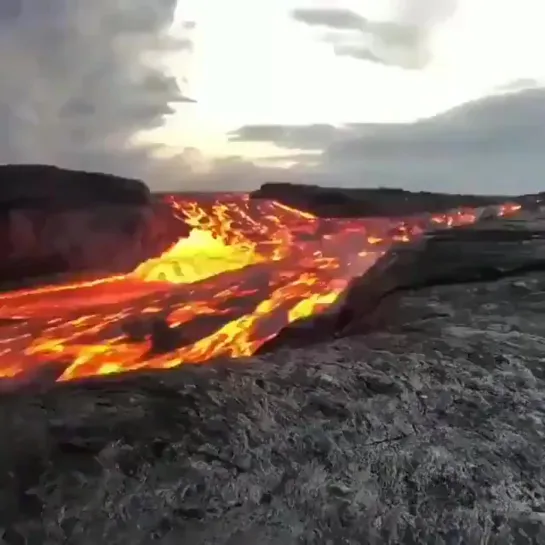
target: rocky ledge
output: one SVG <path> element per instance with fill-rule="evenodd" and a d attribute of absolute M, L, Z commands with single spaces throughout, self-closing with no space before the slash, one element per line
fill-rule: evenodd
<path fill-rule="evenodd" d="M 471 207 L 481 207 L 505 202 L 510 200 L 526 205 L 537 203 L 545 196 L 541 194 L 519 196 L 514 198 L 509 196 L 485 196 L 408 191 L 394 188 L 345 188 L 285 183 L 271 183 L 264 184 L 250 195 L 255 198 L 276 200 L 299 209 L 311 212 L 321 217 L 404 216 L 416 214 L 442 212 L 462 206 Z"/>
<path fill-rule="evenodd" d="M 151 192 L 142 181 L 98 173 L 69 170 L 53 166 L 21 164 L 23 165 L 0 165 L 0 210 L 25 209 L 41 209 L 46 206 L 60 210 L 64 208 L 71 209 L 96 205 L 148 206 L 151 201 Z"/>
<path fill-rule="evenodd" d="M 136 544 L 249 545 L 338 545 L 355 544 L 522 545 L 545 543 L 545 467 L 542 460 L 545 441 L 545 276 L 543 259 L 545 220 L 526 217 L 515 226 L 498 223 L 442 234 L 432 243 L 412 247 L 419 269 L 410 268 L 406 257 L 389 279 L 390 307 L 380 325 L 359 333 L 354 319 L 346 337 L 303 348 L 286 348 L 251 358 L 167 371 L 61 385 L 45 390 L 24 391 L 0 397 L 0 535 L 6 543 Z"/>
<path fill-rule="evenodd" d="M 163 250 L 172 242 L 164 232 L 161 222 L 168 220 L 168 214 L 160 213 L 147 186 L 140 181 L 103 174 L 72 171 L 45 165 L 2 165 L 0 171 L 0 286 L 4 289 L 27 284 L 39 283 L 41 279 L 51 282 L 56 276 L 77 274 L 92 275 L 126 272 L 147 257 Z"/>

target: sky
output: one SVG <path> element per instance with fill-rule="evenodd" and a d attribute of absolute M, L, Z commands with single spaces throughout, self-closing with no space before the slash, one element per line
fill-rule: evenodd
<path fill-rule="evenodd" d="M 545 165 L 540 148 L 545 134 L 545 34 L 541 30 L 545 7 L 544 0 L 274 0 L 164 0 L 3 0 L 0 4 L 0 71 L 10 76 L 0 78 L 0 162 L 40 162 L 142 178 L 156 190 L 215 189 L 250 189 L 272 180 L 352 187 L 389 186 L 420 190 L 496 193 L 534 192 L 542 189 L 540 177 Z"/>

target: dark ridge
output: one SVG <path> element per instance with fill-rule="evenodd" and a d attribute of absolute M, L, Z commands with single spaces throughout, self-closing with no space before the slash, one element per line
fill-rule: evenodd
<path fill-rule="evenodd" d="M 87 207 L 101 204 L 146 205 L 151 204 L 151 193 L 144 182 L 107 174 L 70 170 L 48 165 L 28 165 L 0 165 L 0 213 L 15 209 L 42 208 L 70 208 Z"/>
<path fill-rule="evenodd" d="M 398 188 L 343 188 L 285 183 L 265 183 L 257 190 L 251 193 L 252 198 L 276 200 L 293 207 L 310 212 L 322 217 L 401 216 L 415 214 L 440 212 L 459 207 L 479 207 L 502 203 L 507 201 L 525 203 L 535 202 L 542 198 L 544 194 L 528 195 L 514 197 L 505 195 L 487 196 L 423 192 L 413 192 Z"/>

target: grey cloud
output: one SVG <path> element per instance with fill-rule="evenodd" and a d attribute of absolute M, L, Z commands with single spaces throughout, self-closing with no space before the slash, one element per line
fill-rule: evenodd
<path fill-rule="evenodd" d="M 496 91 L 500 92 L 517 92 L 529 89 L 541 87 L 542 83 L 536 79 L 528 78 L 519 78 L 521 79 L 516 79 L 504 84 L 497 87 Z"/>
<path fill-rule="evenodd" d="M 351 44 L 343 43 L 334 43 L 334 51 L 336 55 L 343 57 L 351 57 L 360 60 L 365 60 L 383 64 L 391 64 L 386 62 L 378 55 L 374 53 L 366 46 L 360 43 Z"/>
<path fill-rule="evenodd" d="M 310 150 L 305 150 L 297 149 L 297 153 L 289 153 L 271 156 L 264 156 L 256 159 L 257 164 L 265 164 L 271 167 L 276 167 L 281 166 L 286 163 L 296 163 L 291 170 L 314 164 L 319 161 L 321 157 L 321 153 Z"/>
<path fill-rule="evenodd" d="M 9 21 L 17 19 L 21 15 L 22 7 L 21 0 L 5 0 L 2 2 L 0 2 L 0 21 Z"/>
<path fill-rule="evenodd" d="M 324 37 L 325 41 L 332 43 L 336 54 L 391 65 L 399 66 L 409 69 L 420 69 L 426 66 L 432 56 L 429 46 L 429 36 L 434 27 L 452 14 L 456 6 L 456 0 L 406 0 L 400 2 L 390 21 L 372 21 L 350 10 L 332 8 L 328 9 L 310 8 L 293 10 L 292 16 L 296 20 L 311 26 L 327 27 L 329 31 Z"/>
<path fill-rule="evenodd" d="M 243 157 L 233 156 L 215 160 L 207 169 L 194 168 L 191 160 L 187 163 L 183 154 L 164 164 L 164 172 L 161 178 L 163 182 L 161 190 L 166 191 L 185 191 L 198 189 L 202 191 L 249 191 L 255 189 L 265 182 L 269 181 L 304 182 L 304 178 L 308 173 L 304 171 L 300 174 L 298 169 L 286 169 L 273 166 L 274 161 L 268 160 L 269 166 L 257 165 Z"/>
<path fill-rule="evenodd" d="M 367 32 L 356 38 L 347 36 L 337 36 L 332 40 L 335 53 L 340 56 L 347 56 L 362 60 L 366 60 L 390 66 L 398 66 L 408 69 L 420 69 L 425 67 L 431 58 L 431 53 L 427 47 L 426 37 L 421 30 L 415 27 L 404 26 L 387 23 L 368 24 Z"/>
<path fill-rule="evenodd" d="M 489 97 L 453 109 L 441 115 L 412 124 L 365 125 L 361 124 L 335 128 L 337 134 L 322 139 L 322 155 L 314 158 L 318 165 L 302 168 L 307 159 L 303 152 L 297 173 L 311 182 L 344 186 L 387 186 L 418 190 L 512 194 L 543 190 L 543 173 L 545 169 L 545 156 L 542 151 L 545 140 L 545 89 L 539 88 Z M 272 142 L 280 146 L 286 142 L 283 138 Z M 316 147 L 318 135 L 309 139 Z M 244 129 L 240 132 L 251 135 L 251 130 Z M 303 142 L 299 142 L 301 150 L 307 149 Z M 281 134 L 278 126 L 275 131 Z"/>
<path fill-rule="evenodd" d="M 292 15 L 295 20 L 310 25 L 322 26 L 342 30 L 362 30 L 369 22 L 363 17 L 348 9 L 330 8 L 324 8 L 320 9 L 312 8 L 306 8 L 304 9 L 296 9 L 292 11 Z"/>
<path fill-rule="evenodd" d="M 339 135 L 339 131 L 335 126 L 327 124 L 314 124 L 312 125 L 251 125 L 242 127 L 234 131 L 229 134 L 229 140 L 235 142 L 247 141 L 260 142 L 269 142 L 273 141 L 278 146 L 291 149 L 311 150 L 320 149 L 326 145 L 333 142 Z"/>
<path fill-rule="evenodd" d="M 536 89 L 493 97 L 456 108 L 440 116 L 411 125 L 387 126 L 372 135 L 330 146 L 323 155 L 321 169 L 326 172 L 343 172 L 349 183 L 375 182 L 414 189 L 461 191 L 485 193 L 513 193 L 538 191 L 543 189 L 542 173 L 545 169 L 545 158 L 542 151 L 545 138 L 545 90 Z"/>
<path fill-rule="evenodd" d="M 190 102 L 194 100 L 182 94 L 174 77 L 164 72 L 154 60 L 165 52 L 191 48 L 190 36 L 175 41 L 165 33 L 172 21 L 176 0 L 42 0 L 2 0 L 0 12 L 0 119 L 2 126 L 0 137 L 0 162 L 46 162 L 68 167 L 107 171 L 136 177 L 153 170 L 152 147 L 130 145 L 131 139 L 136 132 L 160 127 L 176 102 Z"/>

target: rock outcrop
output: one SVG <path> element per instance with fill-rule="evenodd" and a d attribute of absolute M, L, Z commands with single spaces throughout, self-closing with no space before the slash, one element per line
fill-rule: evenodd
<path fill-rule="evenodd" d="M 94 205 L 147 206 L 151 204 L 151 191 L 142 181 L 104 174 L 69 170 L 47 165 L 0 165 L 0 210 L 25 209 L 42 208 L 47 205 L 58 210 L 67 209 L 72 210 L 78 207 L 87 208 Z"/>
<path fill-rule="evenodd" d="M 132 269 L 150 249 L 154 226 L 153 198 L 147 186 L 139 181 L 102 174 L 71 171 L 49 166 L 35 165 L 0 165 L 0 284 L 3 288 L 24 283 L 31 283 L 40 278 L 50 278 L 55 275 L 83 273 L 87 275 L 122 272 Z"/>
<path fill-rule="evenodd" d="M 252 193 L 252 198 L 272 199 L 305 211 L 309 211 L 321 217 L 403 216 L 433 212 L 441 212 L 461 206 L 474 207 L 481 207 L 493 204 L 499 204 L 512 199 L 518 202 L 535 202 L 539 195 L 531 195 L 514 198 L 503 196 L 487 196 L 465 195 L 423 192 L 412 192 L 401 189 L 381 188 L 345 188 L 285 183 L 266 183 Z"/>

